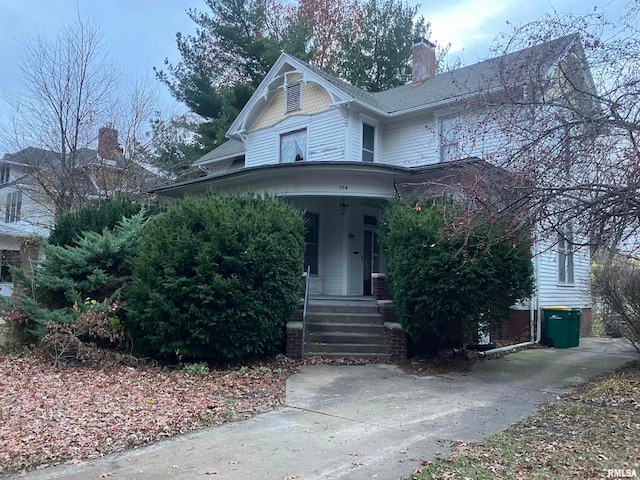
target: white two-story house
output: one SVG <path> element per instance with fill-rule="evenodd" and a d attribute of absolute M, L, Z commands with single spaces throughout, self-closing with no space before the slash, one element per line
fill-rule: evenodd
<path fill-rule="evenodd" d="M 195 162 L 208 172 L 205 177 L 164 187 L 156 192 L 172 197 L 216 191 L 220 193 L 267 192 L 287 198 L 307 212 L 306 263 L 311 270 L 310 290 L 312 295 L 339 296 L 367 296 L 372 294 L 372 273 L 385 271 L 384 259 L 378 241 L 382 210 L 386 200 L 418 185 L 435 185 L 442 179 L 460 178 L 490 161 L 492 149 L 501 148 L 500 133 L 485 125 L 481 136 L 463 132 L 457 125 L 474 122 L 478 112 L 468 111 L 469 100 L 484 92 L 500 89 L 499 73 L 514 62 L 527 63 L 530 55 L 542 60 L 549 74 L 578 48 L 579 37 L 569 36 L 536 47 L 437 75 L 434 46 L 422 38 L 415 42 L 413 50 L 413 79 L 407 85 L 376 93 L 369 93 L 346 83 L 285 53 L 278 60 L 227 132 L 229 140 Z M 531 302 L 515 307 L 526 331 L 530 319 L 538 315 L 541 306 L 562 305 L 582 309 L 584 330 L 590 329 L 589 251 L 574 251 L 565 242 L 552 246 L 535 246 L 536 293 Z"/>

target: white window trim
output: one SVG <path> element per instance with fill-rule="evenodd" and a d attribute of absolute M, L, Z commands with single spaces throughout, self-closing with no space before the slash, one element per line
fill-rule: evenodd
<path fill-rule="evenodd" d="M 359 128 L 358 135 L 358 161 L 365 163 L 377 163 L 379 158 L 380 145 L 379 132 L 379 121 L 367 115 L 361 114 L 359 120 L 358 124 Z M 364 149 L 363 143 L 363 130 L 365 124 L 366 124 L 374 128 L 374 139 L 373 162 L 364 162 L 362 158 L 362 154 Z"/>
<path fill-rule="evenodd" d="M 282 137 L 289 135 L 295 134 L 304 131 L 306 135 L 305 148 L 304 156 L 302 161 L 309 161 L 308 155 L 309 153 L 309 132 L 306 125 L 299 128 L 288 129 L 278 132 L 278 163 L 296 163 L 295 161 L 289 162 L 283 161 L 282 154 Z"/>
<path fill-rule="evenodd" d="M 448 147 L 455 146 L 458 151 L 460 150 L 460 140 L 458 137 L 455 142 L 444 143 L 443 126 L 443 122 L 450 120 L 454 121 L 461 118 L 459 113 L 452 113 L 450 114 L 442 115 L 437 117 L 437 132 L 438 142 L 439 158 L 439 162 L 447 162 L 452 159 L 445 158 L 445 145 Z"/>
<path fill-rule="evenodd" d="M 566 231 L 558 234 L 557 259 L 557 286 L 570 287 L 575 286 L 575 252 L 571 240 L 573 235 L 569 226 Z M 564 267 L 564 279 L 561 278 L 561 263 Z M 566 280 L 571 277 L 571 281 Z M 571 275 L 568 274 L 570 270 Z"/>

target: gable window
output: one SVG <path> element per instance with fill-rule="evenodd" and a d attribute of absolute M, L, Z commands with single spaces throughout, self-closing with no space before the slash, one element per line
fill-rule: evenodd
<path fill-rule="evenodd" d="M 307 131 L 305 129 L 284 134 L 280 136 L 280 163 L 289 163 L 301 161 L 304 161 L 306 157 L 307 143 Z"/>
<path fill-rule="evenodd" d="M 305 251 L 305 267 L 304 265 L 305 272 L 309 266 L 310 268 L 310 274 L 318 274 L 319 242 L 319 214 L 315 213 L 306 213 L 305 218 L 305 224 L 306 228 L 305 235 L 305 242 L 306 246 Z"/>
<path fill-rule="evenodd" d="M 10 169 L 9 165 L 5 164 L 4 164 L 0 166 L 0 184 L 5 184 L 9 182 L 10 176 Z"/>
<path fill-rule="evenodd" d="M 558 234 L 558 283 L 570 285 L 574 283 L 574 266 L 573 243 L 573 235 L 571 227 L 566 227 L 563 231 Z"/>
<path fill-rule="evenodd" d="M 460 128 L 459 119 L 453 115 L 449 117 L 444 117 L 440 119 L 440 158 L 442 162 L 454 160 L 459 156 L 459 138 Z"/>
<path fill-rule="evenodd" d="M 7 199 L 5 215 L 5 223 L 10 223 L 15 222 L 20 220 L 22 201 L 22 192 L 18 191 L 16 192 L 12 192 L 7 195 Z"/>
<path fill-rule="evenodd" d="M 286 85 L 286 108 L 285 113 L 290 113 L 301 110 L 301 102 L 302 84 L 301 80 L 291 84 Z"/>
<path fill-rule="evenodd" d="M 362 162 L 374 162 L 374 155 L 375 129 L 373 126 L 363 123 L 362 136 Z"/>

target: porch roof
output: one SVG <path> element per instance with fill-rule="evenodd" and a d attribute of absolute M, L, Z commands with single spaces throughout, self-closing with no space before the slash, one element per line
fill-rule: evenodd
<path fill-rule="evenodd" d="M 486 168 L 490 165 L 476 157 L 416 167 L 406 167 L 377 163 L 350 162 L 344 161 L 328 161 L 285 163 L 254 166 L 221 173 L 155 188 L 150 192 L 169 197 L 180 197 L 190 194 L 202 194 L 212 190 L 244 192 L 271 190 L 277 195 L 292 196 L 310 195 L 319 196 L 365 196 L 392 197 L 403 184 L 414 184 L 455 173 L 459 174 L 474 168 Z"/>

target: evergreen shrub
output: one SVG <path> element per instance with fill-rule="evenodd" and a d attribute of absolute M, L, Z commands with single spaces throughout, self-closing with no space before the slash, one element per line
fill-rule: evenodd
<path fill-rule="evenodd" d="M 84 232 L 101 232 L 105 229 L 113 230 L 123 217 L 130 217 L 138 213 L 144 208 L 146 214 L 150 216 L 159 212 L 161 208 L 151 205 L 144 205 L 133 201 L 127 198 L 118 198 L 114 199 L 107 199 L 95 204 L 86 207 L 76 212 L 71 212 L 61 216 L 57 221 L 53 231 L 48 240 L 50 244 L 61 246 L 74 245 L 82 236 Z"/>
<path fill-rule="evenodd" d="M 145 234 L 145 247 L 134 262 L 132 285 L 125 290 L 126 307 L 128 312 L 127 327 L 137 349 L 156 358 L 173 361 L 183 358 L 187 361 L 237 359 L 276 351 L 281 345 L 285 325 L 300 298 L 304 251 L 304 219 L 300 211 L 276 198 L 207 196 L 202 198 L 187 198 L 157 217 Z"/>
<path fill-rule="evenodd" d="M 399 322 L 404 326 L 412 342 L 424 353 L 434 353 L 443 346 L 458 347 L 465 341 L 476 341 L 479 327 L 486 330 L 505 321 L 510 316 L 510 307 L 533 293 L 533 268 L 531 258 L 531 242 L 527 229 L 517 229 L 509 225 L 508 220 L 495 219 L 487 215 L 479 215 L 461 229 L 459 211 L 454 203 L 439 198 L 420 201 L 397 200 L 390 203 L 384 212 L 382 243 L 386 264 L 387 279 Z"/>
<path fill-rule="evenodd" d="M 105 228 L 102 233 L 88 232 L 78 239 L 75 245 L 61 246 L 43 243 L 44 258 L 32 271 L 32 275 L 27 275 L 19 269 L 14 269 L 17 295 L 11 306 L 24 320 L 28 329 L 40 340 L 50 332 L 50 323 L 59 324 L 75 324 L 78 317 L 85 311 L 103 308 L 108 310 L 114 301 L 118 300 L 122 288 L 130 278 L 130 262 L 140 248 L 142 239 L 141 234 L 147 222 L 145 211 L 140 212 L 129 218 L 123 218 L 113 230 Z"/>

